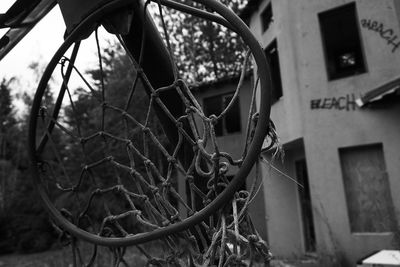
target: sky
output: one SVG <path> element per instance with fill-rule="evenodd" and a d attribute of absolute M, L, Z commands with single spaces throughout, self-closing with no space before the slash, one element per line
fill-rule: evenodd
<path fill-rule="evenodd" d="M 55 7 L 52 11 L 29 32 L 0 62 L 0 80 L 16 77 L 16 81 L 11 84 L 11 92 L 13 96 L 19 95 L 26 92 L 33 97 L 34 92 L 37 85 L 38 79 L 30 69 L 29 65 L 34 62 L 37 62 L 41 65 L 46 65 L 63 41 L 63 34 L 65 28 L 59 8 Z M 5 13 L 12 4 L 13 4 L 14 0 L 0 0 L 0 13 Z M 13 104 L 19 113 L 23 107 L 21 100 L 15 100 Z M 1 37 L 8 30 L 4 29 L 0 32 Z"/>
<path fill-rule="evenodd" d="M 26 74 L 28 69 L 29 64 L 36 61 L 40 61 L 44 62 L 49 61 L 52 56 L 57 49 L 63 42 L 63 32 L 66 30 L 58 7 L 55 7 L 52 11 L 29 32 L 22 41 L 15 46 L 0 62 L 0 78 L 9 78 L 13 76 L 20 76 Z M 1 0 L 0 7 L 0 13 L 4 12 L 4 6 L 9 7 L 9 3 L 13 4 L 13 0 Z M 4 31 L 0 33 L 3 36 Z"/>
<path fill-rule="evenodd" d="M 33 63 L 38 63 L 40 72 L 43 72 L 48 63 L 63 42 L 64 33 L 66 28 L 58 4 L 0 61 L 0 81 L 15 78 L 10 87 L 12 95 L 17 97 L 14 98 L 14 104 L 18 114 L 21 114 L 26 111 L 22 100 L 18 97 L 25 93 L 33 97 L 37 87 L 41 75 L 34 72 L 29 66 Z M 98 67 L 98 63 L 96 46 L 94 34 L 93 34 L 81 44 L 77 60 L 75 64 L 81 72 Z M 15 0 L 0 0 L 0 14 L 5 12 L 11 7 Z M 110 35 L 105 34 L 105 29 L 100 29 L 99 33 L 100 45 L 102 48 L 108 44 L 104 40 L 111 40 Z M 73 74 L 70 81 L 71 89 L 82 84 L 77 75 Z M 60 88 L 61 78 L 55 77 L 52 88 L 54 94 Z M 7 29 L 0 29 L 0 38 L 6 33 Z"/>
<path fill-rule="evenodd" d="M 28 67 L 33 63 L 38 63 L 42 71 L 59 47 L 63 42 L 63 37 L 65 30 L 65 25 L 60 11 L 57 5 L 0 61 L 0 81 L 4 79 L 9 79 L 15 77 L 15 82 L 11 84 L 12 95 L 17 96 L 25 92 L 33 97 L 35 91 L 40 78 Z M 93 66 L 97 60 L 95 46 L 88 46 L 82 45 L 80 50 L 77 64 L 88 66 Z M 0 0 L 0 13 L 4 13 L 13 4 L 14 0 Z M 14 104 L 18 112 L 23 108 L 22 100 L 15 100 Z M 3 30 L 0 30 L 0 38 L 7 30 Z M 89 37 L 90 42 L 94 37 Z M 61 82 L 54 81 L 56 84 Z M 93 40 L 92 44 L 96 41 Z"/>

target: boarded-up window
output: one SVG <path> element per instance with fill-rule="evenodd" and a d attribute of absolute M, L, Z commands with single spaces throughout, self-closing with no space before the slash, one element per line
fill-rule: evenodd
<path fill-rule="evenodd" d="M 343 176 L 346 197 L 351 230 L 353 232 L 365 233 L 366 232 L 388 232 L 393 230 L 396 224 L 395 219 L 387 172 L 383 155 L 383 149 L 381 144 L 344 148 L 339 149 L 340 158 Z"/>

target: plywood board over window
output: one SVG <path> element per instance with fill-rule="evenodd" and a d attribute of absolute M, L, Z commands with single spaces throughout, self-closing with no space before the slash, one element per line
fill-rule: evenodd
<path fill-rule="evenodd" d="M 383 148 L 382 144 L 371 145 L 343 148 L 339 149 L 340 160 L 342 169 L 344 186 L 351 229 L 352 233 L 372 233 L 389 232 L 393 230 L 396 225 L 394 211 L 387 172 L 383 154 Z"/>

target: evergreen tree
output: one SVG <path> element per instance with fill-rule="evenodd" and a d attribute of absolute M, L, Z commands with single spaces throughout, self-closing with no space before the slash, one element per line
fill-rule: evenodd
<path fill-rule="evenodd" d="M 0 169 L 0 187 L 3 198 L 2 204 L 3 204 L 0 214 L 0 254 L 18 251 L 23 252 L 31 252 L 43 250 L 49 247 L 54 239 L 53 232 L 47 212 L 45 212 L 41 202 L 32 182 L 31 172 L 29 166 L 26 139 L 28 128 L 27 123 L 28 115 L 17 120 L 12 103 L 13 99 L 10 93 L 10 89 L 14 79 L 9 80 L 3 80 L 0 84 L 0 132 L 1 136 Z M 26 93 L 23 97 L 26 105 L 31 106 L 32 100 Z M 52 101 L 49 96 L 48 101 Z"/>
<path fill-rule="evenodd" d="M 16 124 L 17 122 L 15 118 L 14 108 L 12 102 L 12 98 L 10 92 L 10 86 L 14 79 L 7 80 L 3 79 L 0 84 L 0 210 L 3 210 L 10 200 L 10 195 L 12 192 L 15 185 L 17 170 L 14 162 L 17 157 L 16 153 L 18 145 L 18 141 L 15 137 L 16 133 Z"/>
<path fill-rule="evenodd" d="M 73 103 L 64 108 L 63 123 L 77 136 L 88 137 L 100 132 L 103 118 L 102 113 L 101 96 L 102 84 L 104 84 L 104 89 L 105 102 L 109 105 L 124 110 L 142 124 L 145 124 L 149 99 L 140 81 L 137 82 L 136 88 L 129 104 L 127 104 L 136 75 L 135 71 L 130 60 L 117 42 L 110 41 L 102 51 L 102 73 L 96 65 L 93 69 L 87 70 L 85 76 L 93 87 L 94 92 L 90 91 L 82 82 L 82 87 L 73 90 Z M 130 166 L 130 160 L 127 153 L 126 143 L 113 140 L 109 138 L 96 137 L 84 143 L 84 154 L 81 144 L 77 138 L 70 136 L 66 136 L 66 145 L 64 153 L 64 164 L 72 180 L 76 182 L 79 178 L 82 170 L 82 166 L 98 161 L 108 156 L 112 156 L 117 162 Z M 145 145 L 150 159 L 158 164 L 167 164 L 159 151 L 151 141 L 144 142 L 143 133 L 140 128 L 129 120 L 124 120 L 122 114 L 111 109 L 106 109 L 104 117 L 104 131 L 120 138 L 128 138 L 140 151 L 144 151 Z M 82 206 L 96 188 L 107 188 L 117 184 L 116 169 L 106 162 L 90 170 L 92 177 L 85 176 L 78 189 Z M 95 229 L 100 224 L 105 216 L 104 202 L 100 201 L 103 197 L 107 199 L 107 205 L 112 214 L 117 214 L 129 208 L 120 196 L 107 195 L 102 197 L 96 198 L 91 205 L 89 215 Z M 58 206 L 77 211 L 82 208 L 77 205 L 75 195 L 61 193 L 56 200 Z M 156 117 L 152 111 L 148 126 L 159 138 L 162 144 L 166 144 L 164 134 Z M 124 184 L 129 190 L 138 191 L 127 172 L 118 171 Z M 143 161 L 135 154 L 135 169 L 145 175 L 145 167 Z"/>
<path fill-rule="evenodd" d="M 3 79 L 0 84 L 0 159 L 7 160 L 11 159 L 12 147 L 12 142 L 13 138 L 9 135 L 15 126 L 16 122 L 12 100 L 10 92 L 10 85 L 14 79 L 7 80 Z"/>

